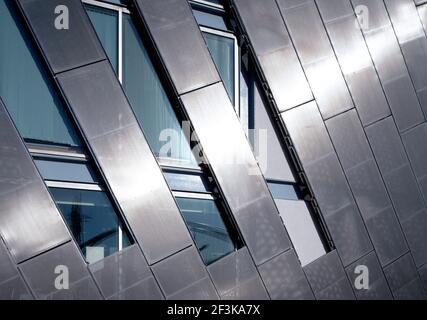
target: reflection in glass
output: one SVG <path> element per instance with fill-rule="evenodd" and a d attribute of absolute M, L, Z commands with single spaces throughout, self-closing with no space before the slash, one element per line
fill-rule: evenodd
<path fill-rule="evenodd" d="M 179 207 L 197 246 L 206 265 L 210 264 L 235 250 L 235 246 L 225 225 L 218 207 L 214 200 L 199 199 L 181 198 L 177 197 L 176 199 Z"/>
<path fill-rule="evenodd" d="M 68 182 L 89 183 L 97 183 L 98 181 L 96 175 L 93 171 L 87 164 L 78 162 L 70 161 L 52 161 L 48 160 L 34 159 L 35 163 L 41 175 L 45 180 L 64 181 Z"/>
<path fill-rule="evenodd" d="M 30 41 L 25 34 L 29 32 L 21 30 L 14 18 L 20 16 L 18 13 L 9 11 L 10 2 L 0 1 L 0 94 L 6 107 L 21 135 L 28 141 L 35 142 L 51 143 L 74 146 L 79 146 L 80 142 L 69 120 L 66 112 L 51 84 L 48 76 L 42 67 Z"/>
<path fill-rule="evenodd" d="M 130 17 L 131 16 L 125 15 L 123 28 L 124 32 L 123 49 L 123 87 L 130 101 L 137 118 L 143 129 L 150 146 L 157 157 L 164 158 L 189 166 L 196 166 L 196 161 L 193 155 L 188 142 L 190 137 L 186 138 L 173 108 L 140 37 Z"/>
<path fill-rule="evenodd" d="M 223 82 L 230 99 L 234 106 L 235 100 L 234 96 L 235 84 L 234 76 L 235 68 L 235 64 L 234 39 L 214 34 L 203 32 L 204 37 L 209 50 Z"/>
<path fill-rule="evenodd" d="M 82 251 L 88 263 L 93 263 L 116 252 L 120 249 L 130 245 L 131 241 L 126 228 L 123 229 L 116 213 L 105 193 L 96 191 L 50 188 L 53 197 L 64 218 Z"/>
<path fill-rule="evenodd" d="M 94 28 L 114 69 L 117 75 L 118 71 L 118 34 L 117 30 L 118 26 L 118 16 L 117 12 L 110 10 L 93 6 L 86 5 L 86 10 Z"/>

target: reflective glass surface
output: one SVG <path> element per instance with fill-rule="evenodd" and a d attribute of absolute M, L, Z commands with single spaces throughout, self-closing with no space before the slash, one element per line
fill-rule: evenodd
<path fill-rule="evenodd" d="M 79 146 L 80 142 L 69 120 L 65 109 L 53 88 L 49 78 L 38 59 L 36 51 L 27 37 L 28 31 L 21 29 L 16 17 L 21 16 L 10 7 L 11 2 L 0 1 L 0 53 L 0 94 L 10 114 L 22 137 L 33 142 L 53 143 L 64 145 Z"/>
<path fill-rule="evenodd" d="M 268 187 L 274 199 L 293 200 L 300 200 L 296 187 L 292 184 L 281 183 L 275 182 L 268 182 Z"/>
<path fill-rule="evenodd" d="M 57 205 L 65 219 L 76 241 L 80 247 L 88 263 L 93 263 L 106 257 L 131 244 L 131 240 L 125 228 L 123 229 L 116 213 L 108 197 L 102 192 L 93 191 L 55 188 L 49 188 Z"/>
<path fill-rule="evenodd" d="M 233 104 L 235 100 L 234 95 L 235 85 L 234 81 L 235 73 L 235 64 L 234 39 L 206 32 L 203 32 L 204 37 L 208 47 L 210 53 L 213 59 L 230 98 Z"/>
<path fill-rule="evenodd" d="M 227 25 L 226 21 L 223 16 L 197 9 L 198 8 L 193 8 L 193 13 L 199 25 L 209 27 L 226 31 L 230 30 Z"/>
<path fill-rule="evenodd" d="M 199 199 L 181 198 L 176 198 L 178 205 L 187 224 L 204 261 L 207 265 L 234 251 L 235 250 L 235 246 L 225 225 L 218 207 L 214 200 Z"/>
<path fill-rule="evenodd" d="M 73 182 L 84 183 L 97 183 L 98 181 L 96 175 L 90 167 L 85 163 L 69 161 L 53 161 L 49 160 L 35 159 L 35 163 L 43 179 L 50 180 Z"/>
<path fill-rule="evenodd" d="M 130 17 L 125 14 L 123 28 L 124 32 L 123 49 L 123 87 L 131 103 L 133 109 L 139 122 L 143 129 L 152 150 L 158 158 L 170 160 L 189 166 L 195 166 L 196 162 L 172 105 L 165 91 L 141 39 Z"/>
<path fill-rule="evenodd" d="M 90 5 L 86 5 L 86 10 L 99 38 L 114 69 L 117 75 L 118 71 L 118 16 L 117 12 L 110 10 Z"/>

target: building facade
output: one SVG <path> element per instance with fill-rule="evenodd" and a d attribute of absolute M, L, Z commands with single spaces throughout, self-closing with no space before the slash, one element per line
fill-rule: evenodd
<path fill-rule="evenodd" d="M 427 299 L 427 13 L 426 0 L 0 0 L 0 299 L 248 299 L 320 299 L 372 300 L 377 299 Z"/>

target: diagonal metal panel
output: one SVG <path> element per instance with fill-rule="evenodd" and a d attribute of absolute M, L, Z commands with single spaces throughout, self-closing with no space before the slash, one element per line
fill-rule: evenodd
<path fill-rule="evenodd" d="M 111 189 L 124 213 L 137 240 L 142 246 L 149 264 L 159 261 L 192 244 L 192 240 L 156 160 L 149 147 L 111 66 L 104 61 L 60 74 L 57 78 L 59 84 L 101 168 Z"/>
<path fill-rule="evenodd" d="M 151 32 L 154 41 L 174 83 L 179 94 L 191 91 L 220 81 L 219 75 L 211 58 L 208 50 L 197 25 L 187 0 L 135 0 L 136 6 Z"/>
<path fill-rule="evenodd" d="M 277 209 L 271 196 L 236 115 L 222 83 L 220 83 L 186 94 L 181 97 L 186 111 L 193 124 L 198 137 L 202 143 L 204 152 L 235 218 L 251 253 L 257 265 L 258 265 L 289 249 L 290 243 Z"/>
<path fill-rule="evenodd" d="M 273 94 L 279 109 L 283 111 L 312 100 L 314 99 L 295 51 L 275 0 L 233 0 L 232 2 L 237 13 L 249 37 L 249 40 L 262 67 L 269 86 Z"/>
<path fill-rule="evenodd" d="M 0 204 L 0 232 L 15 260 L 20 262 L 70 240 L 70 235 L 59 213 L 24 144 L 12 122 L 3 104 L 0 99 Z"/>

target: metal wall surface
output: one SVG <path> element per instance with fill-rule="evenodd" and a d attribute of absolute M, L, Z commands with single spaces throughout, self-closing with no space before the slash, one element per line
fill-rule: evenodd
<path fill-rule="evenodd" d="M 0 101 L 0 298 L 13 299 L 389 299 L 427 299 L 427 167 L 425 163 L 427 152 L 427 69 L 427 4 L 420 0 L 226 0 L 226 7 L 235 17 L 255 58 L 262 80 L 263 93 L 274 108 L 267 108 L 272 119 L 279 119 L 307 179 L 336 248 L 303 268 L 289 239 L 273 200 L 213 62 L 187 0 L 134 0 L 136 18 L 141 21 L 175 92 L 198 137 L 208 164 L 245 243 L 244 247 L 207 267 L 203 264 L 162 173 L 80 2 L 73 0 L 18 0 L 17 4 L 57 85 L 136 241 L 135 245 L 89 266 L 85 263 L 4 107 Z M 59 4 L 69 6 L 71 28 L 65 32 L 54 27 L 55 9 Z M 70 269 L 71 290 L 63 291 L 55 289 L 55 268 L 66 264 Z M 370 287 L 366 290 L 356 287 L 359 266 L 367 266 L 370 274 Z"/>
<path fill-rule="evenodd" d="M 256 58 L 267 89 L 282 85 L 282 92 L 278 94 L 271 89 L 273 101 L 294 147 L 337 249 L 306 266 L 304 270 L 317 299 L 331 298 L 382 299 L 405 299 L 411 297 L 426 297 L 418 273 L 425 277 L 427 248 L 425 236 L 420 230 L 426 230 L 425 173 L 426 138 L 425 107 L 425 74 L 426 44 L 427 5 L 420 1 L 406 0 L 284 0 L 268 1 L 268 17 L 282 17 L 284 25 L 277 20 L 270 24 L 260 22 L 260 1 L 229 0 L 231 7 L 247 38 Z M 297 67 L 305 76 L 316 101 L 306 103 L 294 102 L 290 108 L 281 108 L 282 94 L 288 87 L 297 92 L 307 89 L 305 84 L 297 88 L 276 80 L 290 75 L 286 67 L 271 60 L 267 66 L 262 58 L 267 47 L 276 50 L 284 45 L 284 35 L 288 35 L 290 47 L 299 59 Z M 386 272 L 404 255 L 413 265 L 412 275 L 398 286 L 392 286 Z M 355 286 L 355 267 L 365 264 L 372 273 L 372 286 L 368 291 L 358 290 Z M 276 78 L 268 77 L 271 69 L 275 70 Z M 326 279 L 321 270 L 334 275 Z"/>
<path fill-rule="evenodd" d="M 51 292 L 49 279 L 39 279 L 35 277 L 38 266 L 43 263 L 48 264 L 58 256 L 66 257 L 62 247 L 41 255 L 33 263 L 31 259 L 22 266 L 23 273 L 29 281 L 38 298 L 51 297 L 61 299 L 97 296 L 110 299 L 138 298 L 142 299 L 163 298 L 162 287 L 171 278 L 167 272 L 155 272 L 169 261 L 180 259 L 191 265 L 199 266 L 204 281 L 196 284 L 197 288 L 186 293 L 186 298 L 201 299 L 218 297 L 199 254 L 184 255 L 192 246 L 193 242 L 170 190 L 140 128 L 127 99 L 108 61 L 84 9 L 79 1 L 69 1 L 64 4 L 69 5 L 71 26 L 78 26 L 68 30 L 56 29 L 54 23 L 49 24 L 44 22 L 55 19 L 54 10 L 58 5 L 64 5 L 63 1 L 25 0 L 18 1 L 21 10 L 48 65 L 68 106 L 80 129 L 94 158 L 123 214 L 144 255 L 137 249 L 120 253 L 102 260 L 91 267 L 97 282 L 96 286 L 91 276 L 76 279 L 74 294 L 68 296 L 61 292 Z M 104 268 L 111 269 L 124 268 L 129 270 L 133 267 L 138 269 L 129 273 L 125 283 L 119 272 L 111 273 L 108 280 L 102 277 Z M 177 292 L 188 289 L 193 280 L 184 278 L 175 288 Z M 184 264 L 181 269 L 176 265 L 177 278 L 181 278 L 180 273 L 190 272 Z M 69 263 L 80 263 L 76 257 Z M 142 262 L 135 267 L 135 260 Z M 115 258 L 122 263 L 117 265 Z M 77 268 L 84 269 L 80 264 Z M 98 285 L 100 289 L 93 289 Z"/>

